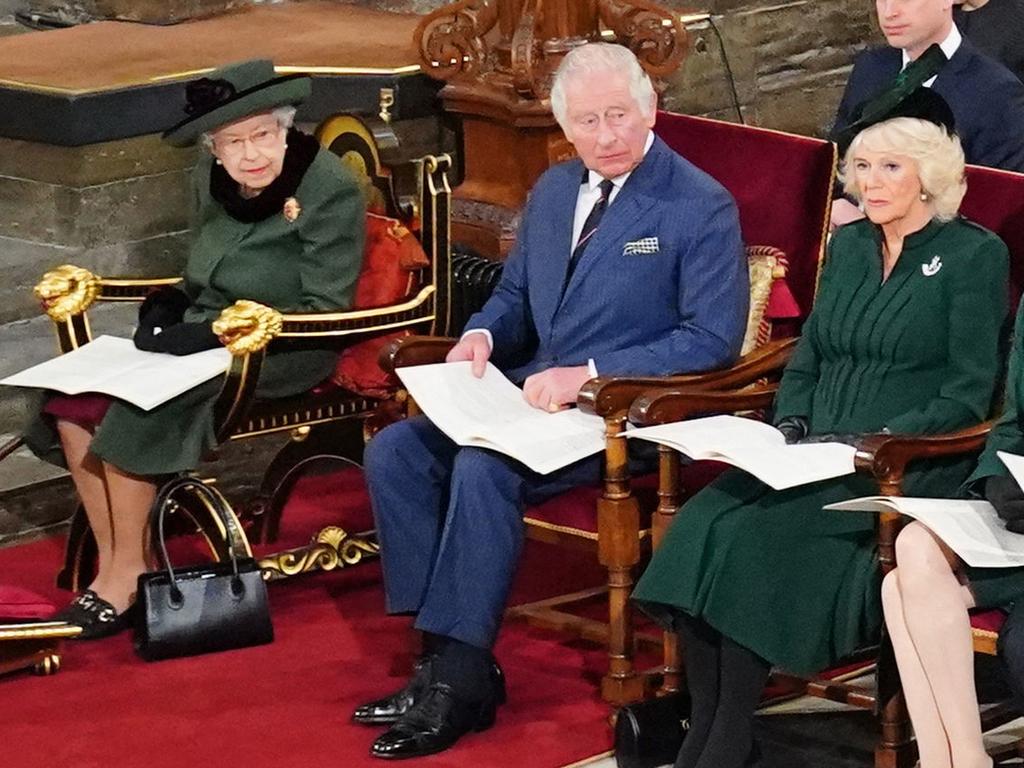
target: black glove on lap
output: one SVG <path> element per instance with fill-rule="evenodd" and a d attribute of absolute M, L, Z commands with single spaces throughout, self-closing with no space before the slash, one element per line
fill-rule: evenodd
<path fill-rule="evenodd" d="M 843 443 L 848 445 L 855 446 L 864 436 L 860 434 L 838 433 L 823 433 L 821 434 L 808 436 L 799 441 L 802 444 L 826 443 L 829 442 Z"/>
<path fill-rule="evenodd" d="M 140 325 L 136 331 L 133 339 L 136 347 L 142 351 L 161 352 L 176 355 L 186 355 L 222 346 L 217 336 L 213 333 L 210 323 L 179 323 L 162 329 L 161 333 L 154 333 L 154 326 Z"/>
<path fill-rule="evenodd" d="M 1007 530 L 1017 533 L 1024 533 L 1024 492 L 1012 477 L 1000 475 L 988 477 L 985 481 L 985 497 L 993 507 L 1001 519 L 1005 521 Z"/>
<path fill-rule="evenodd" d="M 155 290 L 148 295 L 139 307 L 138 316 L 139 325 L 145 325 L 151 328 L 172 326 L 181 322 L 185 312 L 191 303 L 187 295 L 183 292 L 170 286 L 165 286 Z"/>
<path fill-rule="evenodd" d="M 778 430 L 784 435 L 786 444 L 791 444 L 799 442 L 808 434 L 809 426 L 806 417 L 800 416 L 788 416 L 775 425 Z"/>

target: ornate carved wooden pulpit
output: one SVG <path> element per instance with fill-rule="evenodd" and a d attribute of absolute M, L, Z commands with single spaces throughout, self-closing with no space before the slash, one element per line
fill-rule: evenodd
<path fill-rule="evenodd" d="M 448 83 L 441 91 L 446 110 L 460 118 L 464 151 L 464 182 L 456 189 L 452 223 L 454 240 L 472 251 L 491 258 L 503 258 L 514 241 L 517 214 L 535 180 L 548 166 L 572 156 L 573 150 L 560 131 L 551 112 L 549 95 L 552 76 L 563 56 L 574 47 L 599 39 L 628 45 L 655 81 L 675 71 L 687 52 L 686 32 L 680 16 L 645 0 L 459 0 L 426 16 L 416 29 L 415 40 L 425 72 Z"/>

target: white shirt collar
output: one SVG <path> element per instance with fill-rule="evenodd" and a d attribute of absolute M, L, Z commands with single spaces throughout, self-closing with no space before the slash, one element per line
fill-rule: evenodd
<path fill-rule="evenodd" d="M 589 170 L 587 184 L 589 191 L 596 191 L 601 183 L 604 179 L 599 173 L 593 170 Z M 615 188 L 621 188 L 632 172 L 632 170 L 612 179 L 611 180 Z M 643 151 L 644 158 L 654 143 L 655 135 L 653 130 L 649 130 Z"/>
<path fill-rule="evenodd" d="M 951 59 L 961 45 L 963 38 L 956 25 L 952 23 L 950 31 L 944 40 L 939 43 L 940 47 L 948 60 Z M 911 62 L 906 50 L 902 50 L 902 62 L 901 71 Z M 935 79 L 934 77 L 924 83 L 926 87 L 931 87 Z"/>

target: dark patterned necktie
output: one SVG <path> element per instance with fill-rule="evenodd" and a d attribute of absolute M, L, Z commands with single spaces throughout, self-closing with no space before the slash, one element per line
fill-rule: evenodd
<path fill-rule="evenodd" d="M 594 235 L 607 208 L 610 195 L 614 185 L 611 180 L 605 179 L 599 185 L 601 196 L 593 206 L 584 223 L 579 240 L 573 251 L 568 265 L 565 283 L 568 284 L 574 271 L 588 244 Z"/>

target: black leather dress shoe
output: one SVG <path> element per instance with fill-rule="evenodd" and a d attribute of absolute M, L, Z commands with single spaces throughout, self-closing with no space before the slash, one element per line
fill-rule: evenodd
<path fill-rule="evenodd" d="M 352 716 L 353 722 L 368 725 L 389 725 L 395 723 L 413 707 L 417 700 L 425 694 L 431 683 L 434 656 L 426 656 L 419 659 L 409 680 L 401 689 L 389 696 L 362 704 L 355 709 Z"/>
<path fill-rule="evenodd" d="M 432 668 L 434 656 L 425 656 L 416 663 L 413 674 L 405 686 L 390 696 L 362 704 L 355 709 L 352 716 L 353 722 L 368 725 L 390 725 L 395 723 L 404 715 L 424 696 L 432 681 Z M 507 696 L 504 674 L 497 662 L 493 662 L 490 671 L 490 675 L 496 703 L 500 705 L 505 703 Z"/>
<path fill-rule="evenodd" d="M 459 738 L 471 731 L 485 731 L 495 723 L 497 704 L 496 691 L 490 690 L 483 701 L 465 701 L 456 696 L 451 686 L 445 683 L 439 682 L 431 685 L 419 702 L 386 732 L 376 739 L 371 748 L 371 756 L 386 759 L 402 759 L 423 756 L 444 751 L 456 743 Z"/>

